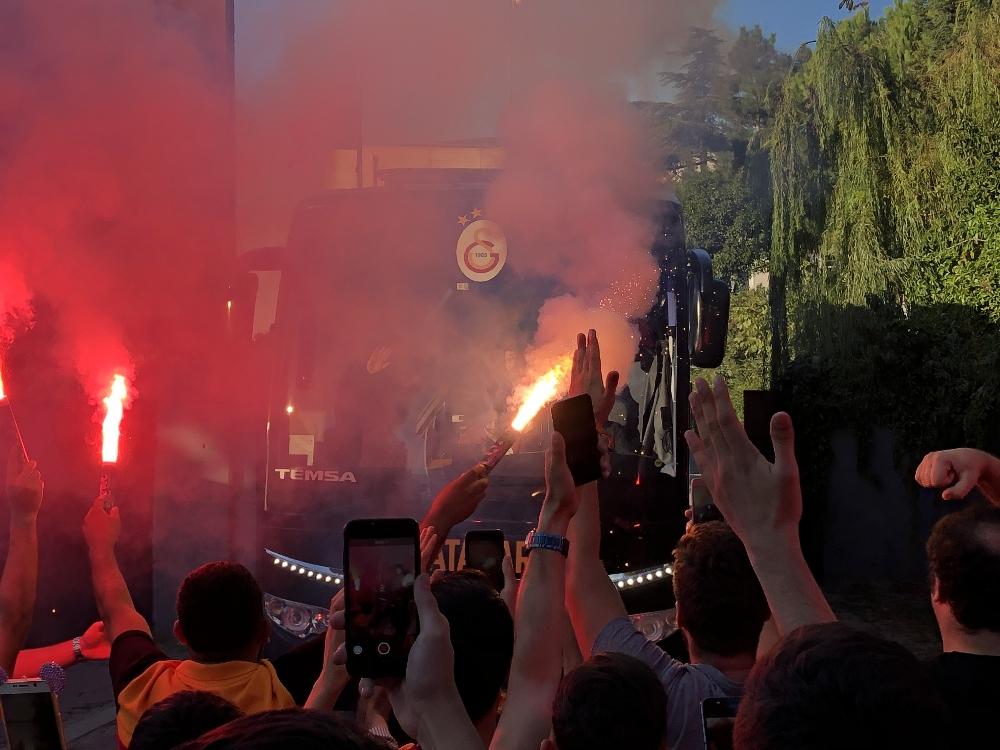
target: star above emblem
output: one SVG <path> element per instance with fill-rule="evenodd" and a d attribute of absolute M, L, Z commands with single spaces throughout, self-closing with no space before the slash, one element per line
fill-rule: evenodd
<path fill-rule="evenodd" d="M 470 221 L 467 215 L 463 215 L 458 218 L 458 223 L 462 226 L 464 227 Z"/>
<path fill-rule="evenodd" d="M 472 217 L 474 218 L 478 218 L 482 216 L 483 212 L 480 208 L 475 208 L 471 213 Z"/>

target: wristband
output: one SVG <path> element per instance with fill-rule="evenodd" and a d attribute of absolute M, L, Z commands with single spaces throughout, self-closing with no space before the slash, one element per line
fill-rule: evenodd
<path fill-rule="evenodd" d="M 558 535 L 541 532 L 534 529 L 528 533 L 523 547 L 527 553 L 534 549 L 542 549 L 560 552 L 564 557 L 568 557 L 569 542 L 565 537 Z"/>
<path fill-rule="evenodd" d="M 72 650 L 76 661 L 80 661 L 84 659 L 81 644 L 81 637 L 77 636 L 72 639 Z"/>

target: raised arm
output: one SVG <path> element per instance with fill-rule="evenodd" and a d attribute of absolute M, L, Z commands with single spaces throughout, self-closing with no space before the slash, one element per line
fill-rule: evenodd
<path fill-rule="evenodd" d="M 344 631 L 328 625 L 324 643 L 324 659 L 322 669 L 304 705 L 305 709 L 332 710 L 343 690 L 351 680 L 344 665 L 336 663 L 334 659 L 338 650 L 344 642 Z M 331 600 L 328 623 L 332 622 L 344 609 L 344 590 L 340 589 Z"/>
<path fill-rule="evenodd" d="M 37 677 L 43 665 L 51 662 L 65 668 L 71 666 L 80 661 L 102 660 L 110 658 L 110 643 L 106 637 L 103 622 L 99 621 L 92 624 L 79 639 L 73 639 L 50 645 L 32 649 L 22 649 L 18 655 L 12 676 L 19 678 L 28 677 Z M 79 654 L 73 642 L 79 640 Z"/>
<path fill-rule="evenodd" d="M 538 748 L 551 731 L 551 704 L 562 675 L 563 653 L 565 572 L 566 560 L 559 551 L 535 549 L 530 554 L 520 586 L 516 614 L 516 640 L 510 674 L 508 695 L 502 716 L 491 744 L 491 750 L 518 750 L 522 748 Z M 554 432 L 546 463 L 546 492 L 536 528 L 538 532 L 565 537 L 570 522 L 579 504 L 579 497 L 566 461 L 565 444 L 560 434 Z"/>
<path fill-rule="evenodd" d="M 136 630 L 151 634 L 147 621 L 136 609 L 116 559 L 115 548 L 122 528 L 117 505 L 105 512 L 102 499 L 97 498 L 84 519 L 84 530 L 91 566 L 92 584 L 99 613 L 104 622 L 108 639 L 113 643 L 118 636 L 126 632 Z"/>
<path fill-rule="evenodd" d="M 23 461 L 22 454 L 15 449 L 10 454 L 7 472 L 7 493 L 10 510 L 10 530 L 8 554 L 0 581 L 0 665 L 9 675 L 14 673 L 16 657 L 30 630 L 36 595 L 38 559 L 37 517 L 43 496 L 43 483 L 34 461 Z"/>
<path fill-rule="evenodd" d="M 918 483 L 925 487 L 943 489 L 942 497 L 946 500 L 959 500 L 965 498 L 976 486 L 992 504 L 1000 506 L 1000 459 L 984 451 L 968 448 L 959 448 L 929 453 L 925 456 L 917 470 L 915 477 Z"/>
<path fill-rule="evenodd" d="M 449 622 L 440 611 L 430 587 L 430 578 L 423 573 L 414 582 L 414 597 L 419 623 L 419 633 L 408 655 L 405 677 L 401 680 L 385 680 L 378 683 L 387 690 L 394 713 L 400 725 L 407 734 L 415 738 L 423 750 L 483 750 L 483 743 L 464 707 L 454 680 L 454 651 L 451 644 Z M 361 678 L 358 690 L 363 697 L 371 697 L 374 683 L 370 678 Z M 343 632 L 345 619 L 342 609 L 331 617 L 330 626 Z M 334 656 L 335 664 L 345 665 L 347 658 L 344 643 L 339 643 Z"/>
<path fill-rule="evenodd" d="M 431 506 L 419 524 L 423 534 L 426 528 L 431 527 L 436 535 L 432 545 L 426 550 L 428 559 L 432 561 L 436 559 L 452 528 L 471 516 L 485 496 L 489 482 L 482 465 L 477 464 L 442 488 L 432 502 Z"/>
<path fill-rule="evenodd" d="M 581 654 L 587 658 L 599 633 L 613 620 L 627 615 L 626 610 L 618 592 L 608 576 L 600 557 L 601 528 L 597 484 L 591 483 L 580 488 L 580 505 L 568 528 L 569 549 L 565 603 Z M 589 393 L 595 408 L 595 418 L 599 432 L 603 432 L 607 418 L 613 405 L 618 381 L 618 372 L 609 373 L 606 382 L 602 377 L 599 341 L 595 330 L 590 330 L 587 335 L 578 334 L 571 374 L 570 396 Z"/>
<path fill-rule="evenodd" d="M 743 542 L 766 597 L 779 633 L 783 635 L 802 625 L 834 621 L 835 616 L 807 565 L 801 550 L 799 527 L 802 511 L 802 499 L 797 462 L 795 457 L 793 424 L 788 414 L 779 412 L 771 420 L 771 435 L 776 461 L 771 464 L 753 445 L 736 415 L 724 378 L 717 376 L 713 390 L 704 379 L 698 379 L 690 400 L 699 432 L 688 431 L 685 436 L 720 511 Z"/>

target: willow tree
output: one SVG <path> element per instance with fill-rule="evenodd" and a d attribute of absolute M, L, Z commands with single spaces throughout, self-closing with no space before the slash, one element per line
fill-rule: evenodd
<path fill-rule="evenodd" d="M 915 303 L 946 301 L 972 306 L 1000 322 L 1000 171 L 1000 4 L 994 0 L 927 0 L 900 4 L 877 23 L 861 13 L 837 24 L 824 20 L 814 54 L 785 83 L 771 141 L 774 204 L 771 263 L 776 352 L 773 360 L 779 368 L 794 354 L 795 325 L 789 342 L 788 315 L 797 305 L 819 302 L 863 306 L 872 298 L 904 308 Z"/>
<path fill-rule="evenodd" d="M 945 396 L 923 381 L 940 381 L 942 389 L 963 379 L 962 400 L 978 404 L 978 413 L 996 415 L 1000 382 L 1000 341 L 990 337 L 1000 322 L 1000 0 L 901 0 L 879 22 L 859 13 L 839 23 L 823 21 L 814 53 L 786 78 L 769 143 L 774 201 L 771 250 L 772 378 L 787 381 L 793 364 L 811 362 L 834 371 L 833 363 L 845 363 L 856 371 L 851 393 L 896 368 L 908 384 L 878 395 L 894 407 L 880 416 L 907 422 L 908 429 L 923 429 L 917 412 L 906 412 L 911 402 L 932 402 Z M 871 414 L 872 406 L 863 396 L 852 398 Z M 969 425 L 963 435 L 985 435 L 985 431 Z M 951 356 L 969 364 L 959 373 L 959 363 L 941 362 Z M 925 348 L 923 359 L 912 359 L 918 345 Z M 951 340 L 962 337 L 981 335 L 960 345 Z M 933 419 L 948 420 L 945 411 Z M 977 321 L 967 331 L 964 321 Z"/>

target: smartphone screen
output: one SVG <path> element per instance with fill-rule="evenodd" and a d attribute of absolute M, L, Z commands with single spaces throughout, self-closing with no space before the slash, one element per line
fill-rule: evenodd
<path fill-rule="evenodd" d="M 690 493 L 692 512 L 692 520 L 694 524 L 725 520 L 715 504 L 707 486 L 701 477 L 692 477 L 690 487 Z"/>
<path fill-rule="evenodd" d="M 739 698 L 710 698 L 703 701 L 702 709 L 705 743 L 706 750 L 732 750 L 733 746 L 732 733 L 739 702 Z"/>
<path fill-rule="evenodd" d="M 413 585 L 419 569 L 418 525 L 413 519 L 373 519 L 351 521 L 345 528 L 344 546 L 346 583 L 345 599 L 347 670 L 354 677 L 404 676 L 409 651 L 419 629 L 413 597 Z"/>
<path fill-rule="evenodd" d="M 474 530 L 466 533 L 464 550 L 466 567 L 477 569 L 484 573 L 490 580 L 497 591 L 502 591 L 504 584 L 502 565 L 504 554 L 504 540 L 503 533 L 498 530 Z"/>
<path fill-rule="evenodd" d="M 13 681 L 4 685 L 0 694 L 0 702 L 8 746 L 12 750 L 63 750 L 64 746 L 56 697 L 50 691 L 47 684 L 42 681 Z"/>
<path fill-rule="evenodd" d="M 591 398 L 587 393 L 560 401 L 552 406 L 553 427 L 563 436 L 566 444 L 567 461 L 576 485 L 579 486 L 601 478 L 600 452 L 598 445 L 598 439 Z"/>

